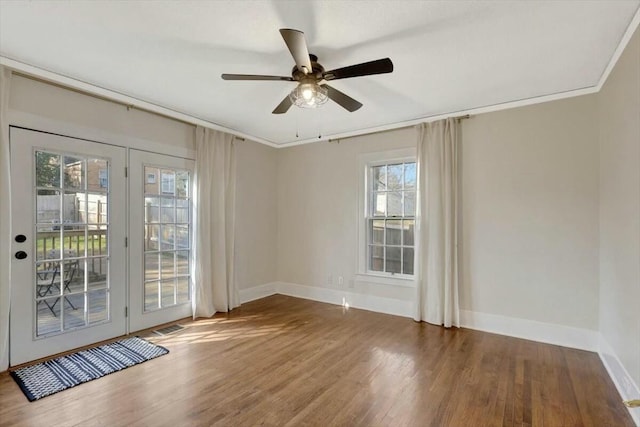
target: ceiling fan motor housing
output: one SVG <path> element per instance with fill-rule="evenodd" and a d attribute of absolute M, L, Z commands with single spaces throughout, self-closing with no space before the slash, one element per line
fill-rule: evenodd
<path fill-rule="evenodd" d="M 296 81 L 301 82 L 311 79 L 316 82 L 322 80 L 325 70 L 323 66 L 317 62 L 317 56 L 312 54 L 308 54 L 310 58 L 312 67 L 312 71 L 306 74 L 302 71 L 299 70 L 297 66 L 294 66 L 292 70 L 292 78 Z"/>

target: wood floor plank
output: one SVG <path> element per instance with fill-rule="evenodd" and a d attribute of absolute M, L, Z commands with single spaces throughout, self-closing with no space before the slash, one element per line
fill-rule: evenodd
<path fill-rule="evenodd" d="M 31 403 L 26 399 L 8 373 L 0 374 L 0 426 L 165 426 L 256 426 L 586 426 L 634 426 L 597 354 L 465 329 L 446 329 L 393 316 L 352 309 L 277 295 L 243 305 L 230 313 L 183 324 L 186 328 L 168 336 L 145 335 L 151 340 L 170 349 L 170 354 Z"/>

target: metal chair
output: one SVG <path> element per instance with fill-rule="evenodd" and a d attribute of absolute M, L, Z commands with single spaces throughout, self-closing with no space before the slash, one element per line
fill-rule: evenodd
<path fill-rule="evenodd" d="M 67 292 L 71 292 L 70 285 L 79 267 L 79 261 L 77 260 L 68 260 L 54 261 L 44 264 L 45 268 L 36 271 L 37 276 L 36 293 L 38 298 L 45 298 L 49 296 L 58 296 L 62 293 Z M 39 300 L 37 304 L 44 303 L 55 317 L 58 317 L 55 311 L 55 307 L 60 299 L 56 298 L 52 304 L 46 299 Z M 53 250 L 49 252 L 49 258 L 59 258 L 59 250 Z M 76 310 L 76 308 L 66 295 L 62 298 L 68 303 L 72 310 Z M 76 255 L 71 251 L 65 251 L 65 257 L 71 257 Z M 60 272 L 62 264 L 62 278 Z"/>

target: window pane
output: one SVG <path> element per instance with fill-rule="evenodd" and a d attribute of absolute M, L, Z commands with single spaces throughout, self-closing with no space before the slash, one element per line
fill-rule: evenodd
<path fill-rule="evenodd" d="M 386 254 L 385 271 L 391 273 L 401 273 L 401 247 L 390 247 L 386 246 Z"/>
<path fill-rule="evenodd" d="M 103 290 L 93 291 L 88 293 L 89 317 L 89 323 L 97 323 L 108 319 L 107 305 L 107 298 L 108 294 L 106 289 L 101 289 Z"/>
<path fill-rule="evenodd" d="M 404 166 L 404 189 L 416 189 L 416 163 L 406 163 Z"/>
<path fill-rule="evenodd" d="M 372 202 L 372 211 L 374 216 L 384 216 L 386 211 L 386 201 L 387 193 L 373 193 Z"/>
<path fill-rule="evenodd" d="M 158 245 L 159 227 L 158 225 L 145 225 L 145 251 L 157 250 L 159 249 Z"/>
<path fill-rule="evenodd" d="M 387 211 L 387 216 L 402 216 L 402 191 L 395 191 L 387 193 L 388 200 Z"/>
<path fill-rule="evenodd" d="M 35 155 L 36 186 L 43 187 L 60 187 L 60 155 L 37 151 Z"/>
<path fill-rule="evenodd" d="M 52 250 L 60 251 L 61 245 L 60 231 L 51 231 L 51 227 L 47 226 L 48 227 L 37 227 L 36 242 L 36 259 L 39 260 L 50 259 Z"/>
<path fill-rule="evenodd" d="M 87 196 L 84 192 L 66 191 L 63 198 L 63 206 L 62 211 L 63 219 L 62 223 L 86 223 L 87 217 Z"/>
<path fill-rule="evenodd" d="M 414 257 L 414 249 L 412 248 L 403 248 L 403 269 L 402 273 L 404 274 L 413 275 Z"/>
<path fill-rule="evenodd" d="M 387 190 L 401 190 L 403 182 L 403 164 L 395 164 L 387 166 Z"/>
<path fill-rule="evenodd" d="M 159 281 L 149 282 L 145 283 L 145 311 L 153 310 L 159 308 Z"/>
<path fill-rule="evenodd" d="M 63 299 L 64 304 L 63 325 L 64 330 L 81 327 L 85 326 L 84 311 L 84 294 L 79 294 L 75 295 L 65 296 Z"/>
<path fill-rule="evenodd" d="M 173 252 L 162 252 L 161 255 L 161 278 L 166 279 L 171 278 L 175 276 L 174 267 L 174 256 Z"/>
<path fill-rule="evenodd" d="M 180 303 L 189 302 L 190 298 L 189 279 L 187 277 L 178 278 L 177 285 L 177 302 Z"/>
<path fill-rule="evenodd" d="M 108 162 L 102 159 L 92 159 L 87 159 L 87 186 L 89 191 L 104 191 L 108 189 L 109 176 L 108 175 Z"/>
<path fill-rule="evenodd" d="M 176 251 L 176 270 L 178 275 L 189 275 L 189 251 Z"/>
<path fill-rule="evenodd" d="M 61 324 L 60 323 L 60 300 L 59 296 L 54 298 L 44 299 L 36 302 L 36 317 L 37 329 L 36 334 L 39 336 L 60 331 Z"/>
<path fill-rule="evenodd" d="M 145 278 L 144 276 L 145 281 L 155 280 L 159 279 L 159 253 L 152 253 L 150 254 L 145 254 Z"/>
<path fill-rule="evenodd" d="M 159 222 L 159 198 L 155 197 L 145 197 L 145 222 L 150 223 L 154 223 Z"/>
<path fill-rule="evenodd" d="M 85 178 L 86 160 L 80 158 L 65 156 L 64 159 L 64 187 L 70 189 L 74 189 L 85 190 Z"/>
<path fill-rule="evenodd" d="M 46 190 L 38 189 L 36 199 L 37 222 L 41 224 L 46 224 L 50 223 L 53 225 L 61 223 L 61 214 L 60 191 Z"/>
<path fill-rule="evenodd" d="M 175 304 L 175 286 L 176 284 L 174 279 L 167 281 L 161 281 L 162 287 L 161 285 L 162 299 L 161 297 L 162 303 L 162 307 L 167 307 Z"/>
<path fill-rule="evenodd" d="M 175 204 L 175 200 L 171 198 L 165 198 L 167 197 L 161 199 L 161 222 L 168 223 L 175 222 L 175 212 L 174 208 Z"/>
<path fill-rule="evenodd" d="M 100 194 L 91 193 L 87 195 L 87 222 L 97 224 L 104 224 L 108 222 L 107 213 L 108 212 L 107 205 L 107 195 L 103 193 Z"/>
<path fill-rule="evenodd" d="M 175 231 L 175 226 L 173 225 L 163 224 L 161 227 L 161 241 L 160 250 L 170 250 L 174 249 Z"/>
<path fill-rule="evenodd" d="M 401 220 L 386 220 L 386 245 L 401 245 Z"/>
<path fill-rule="evenodd" d="M 103 227 L 88 230 L 88 237 L 86 245 L 87 247 L 87 255 L 90 256 L 108 255 L 107 234 L 106 226 L 101 226 Z"/>
<path fill-rule="evenodd" d="M 384 220 L 370 220 L 370 243 L 377 244 L 384 244 Z"/>
<path fill-rule="evenodd" d="M 159 169 L 153 167 L 145 166 L 144 170 L 145 174 L 144 182 L 145 194 L 154 195 L 160 194 L 159 190 L 160 186 L 159 181 Z"/>
<path fill-rule="evenodd" d="M 415 216 L 416 202 L 416 192 L 414 191 L 406 191 L 404 195 L 405 195 L 405 202 L 404 200 L 405 206 L 405 216 Z"/>
<path fill-rule="evenodd" d="M 403 220 L 403 245 L 408 246 L 414 246 L 414 236 L 415 220 Z"/>
<path fill-rule="evenodd" d="M 175 172 L 170 170 L 161 170 L 161 194 L 174 195 L 175 193 Z"/>
<path fill-rule="evenodd" d="M 180 171 L 176 173 L 176 196 L 183 197 L 187 197 L 189 193 L 189 173 L 185 171 Z"/>
<path fill-rule="evenodd" d="M 371 189 L 374 191 L 386 190 L 386 165 L 376 166 L 371 168 L 372 174 L 372 184 Z"/>
<path fill-rule="evenodd" d="M 369 269 L 372 271 L 384 271 L 383 267 L 384 267 L 384 246 L 369 246 Z"/>
<path fill-rule="evenodd" d="M 190 245 L 189 230 L 189 226 L 176 226 L 176 234 L 175 238 L 176 242 L 176 249 L 188 249 Z"/>

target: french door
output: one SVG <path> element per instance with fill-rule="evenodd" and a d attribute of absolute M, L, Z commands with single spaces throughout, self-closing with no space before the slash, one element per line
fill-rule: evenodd
<path fill-rule="evenodd" d="M 10 361 L 14 365 L 120 335 L 126 334 L 126 256 L 125 173 L 126 149 L 109 145 L 12 127 L 10 131 L 12 199 L 12 283 L 10 327 Z"/>
<path fill-rule="evenodd" d="M 130 331 L 136 331 L 190 316 L 192 312 L 191 300 L 192 278 L 191 266 L 192 200 L 193 160 L 135 150 L 130 150 L 129 160 L 130 168 L 130 195 L 129 218 L 130 263 L 129 267 L 130 299 Z"/>

